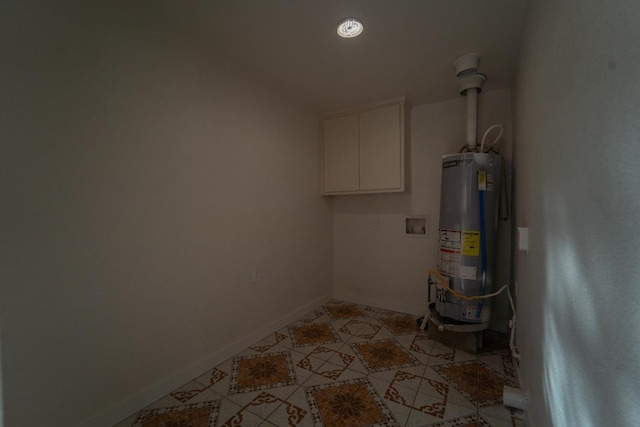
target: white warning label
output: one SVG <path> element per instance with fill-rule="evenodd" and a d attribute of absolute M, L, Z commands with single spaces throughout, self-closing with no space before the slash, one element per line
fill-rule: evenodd
<path fill-rule="evenodd" d="M 460 266 L 459 271 L 459 277 L 463 279 L 476 280 L 476 267 L 468 266 Z"/>
<path fill-rule="evenodd" d="M 457 230 L 444 230 L 440 229 L 440 248 L 443 248 L 456 250 L 460 251 L 462 239 L 461 236 L 461 231 Z"/>
<path fill-rule="evenodd" d="M 459 275 L 459 272 L 461 260 L 461 256 L 459 252 L 455 252 L 441 249 L 440 254 L 439 264 L 441 272 L 448 275 L 456 277 Z"/>
<path fill-rule="evenodd" d="M 461 247 L 462 243 L 461 232 L 456 230 L 444 230 L 440 229 L 440 236 L 439 266 L 442 273 L 456 277 L 460 275 L 461 253 Z"/>

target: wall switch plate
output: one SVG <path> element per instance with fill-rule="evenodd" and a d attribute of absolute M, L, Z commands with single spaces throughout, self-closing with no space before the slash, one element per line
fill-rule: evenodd
<path fill-rule="evenodd" d="M 374 218 L 371 223 L 371 229 L 374 230 L 378 230 L 379 228 L 379 220 L 378 218 Z"/>
<path fill-rule="evenodd" d="M 254 268 L 252 271 L 252 282 L 259 282 L 260 280 L 260 271 L 258 268 Z"/>

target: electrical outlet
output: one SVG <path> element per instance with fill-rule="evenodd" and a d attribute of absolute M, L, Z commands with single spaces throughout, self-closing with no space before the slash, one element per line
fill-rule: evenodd
<path fill-rule="evenodd" d="M 378 218 L 374 218 L 371 223 L 371 229 L 374 230 L 378 230 L 379 228 L 379 220 Z"/>
<path fill-rule="evenodd" d="M 259 282 L 260 280 L 260 271 L 258 268 L 254 268 L 252 271 L 252 282 Z"/>

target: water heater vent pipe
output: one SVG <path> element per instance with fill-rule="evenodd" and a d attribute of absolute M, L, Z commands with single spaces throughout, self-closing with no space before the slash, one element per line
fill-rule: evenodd
<path fill-rule="evenodd" d="M 466 141 L 470 151 L 475 151 L 477 143 L 477 97 L 486 78 L 484 74 L 477 73 L 466 77 L 460 78 L 458 82 L 461 95 L 466 96 L 467 108 L 467 118 Z"/>
<path fill-rule="evenodd" d="M 477 72 L 479 63 L 479 55 L 475 53 L 468 53 L 457 57 L 454 61 L 454 65 L 459 86 L 460 94 L 467 97 L 467 116 L 466 139 L 469 151 L 476 151 L 477 139 L 477 96 L 481 89 L 483 83 L 486 79 L 485 75 Z"/>

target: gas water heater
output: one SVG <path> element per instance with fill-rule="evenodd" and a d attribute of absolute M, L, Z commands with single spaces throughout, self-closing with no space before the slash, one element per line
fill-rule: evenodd
<path fill-rule="evenodd" d="M 502 135 L 502 126 L 496 124 L 487 129 L 480 144 L 476 144 L 477 122 L 477 97 L 486 76 L 477 72 L 479 58 L 478 54 L 464 54 L 454 61 L 461 96 L 467 97 L 467 114 L 466 145 L 456 154 L 445 155 L 442 159 L 442 174 L 438 270 L 430 273 L 429 281 L 430 289 L 430 319 L 442 330 L 478 332 L 488 328 L 491 317 L 491 295 L 494 283 L 495 253 L 502 159 L 493 148 Z M 492 144 L 485 146 L 485 138 L 495 128 L 500 129 L 500 133 Z M 435 285 L 435 294 L 432 298 L 432 285 Z"/>
<path fill-rule="evenodd" d="M 498 216 L 499 189 L 501 169 L 501 159 L 499 155 L 492 152 L 485 153 L 467 152 L 457 154 L 445 155 L 442 159 L 442 175 L 440 221 L 439 258 L 439 272 L 448 283 L 449 288 L 460 295 L 468 297 L 483 296 L 492 293 L 494 280 L 495 256 L 495 246 Z M 435 307 L 439 315 L 456 321 L 474 323 L 488 323 L 491 317 L 491 300 L 482 298 L 474 299 L 464 299 L 457 296 L 452 292 L 440 288 L 436 296 Z"/>

